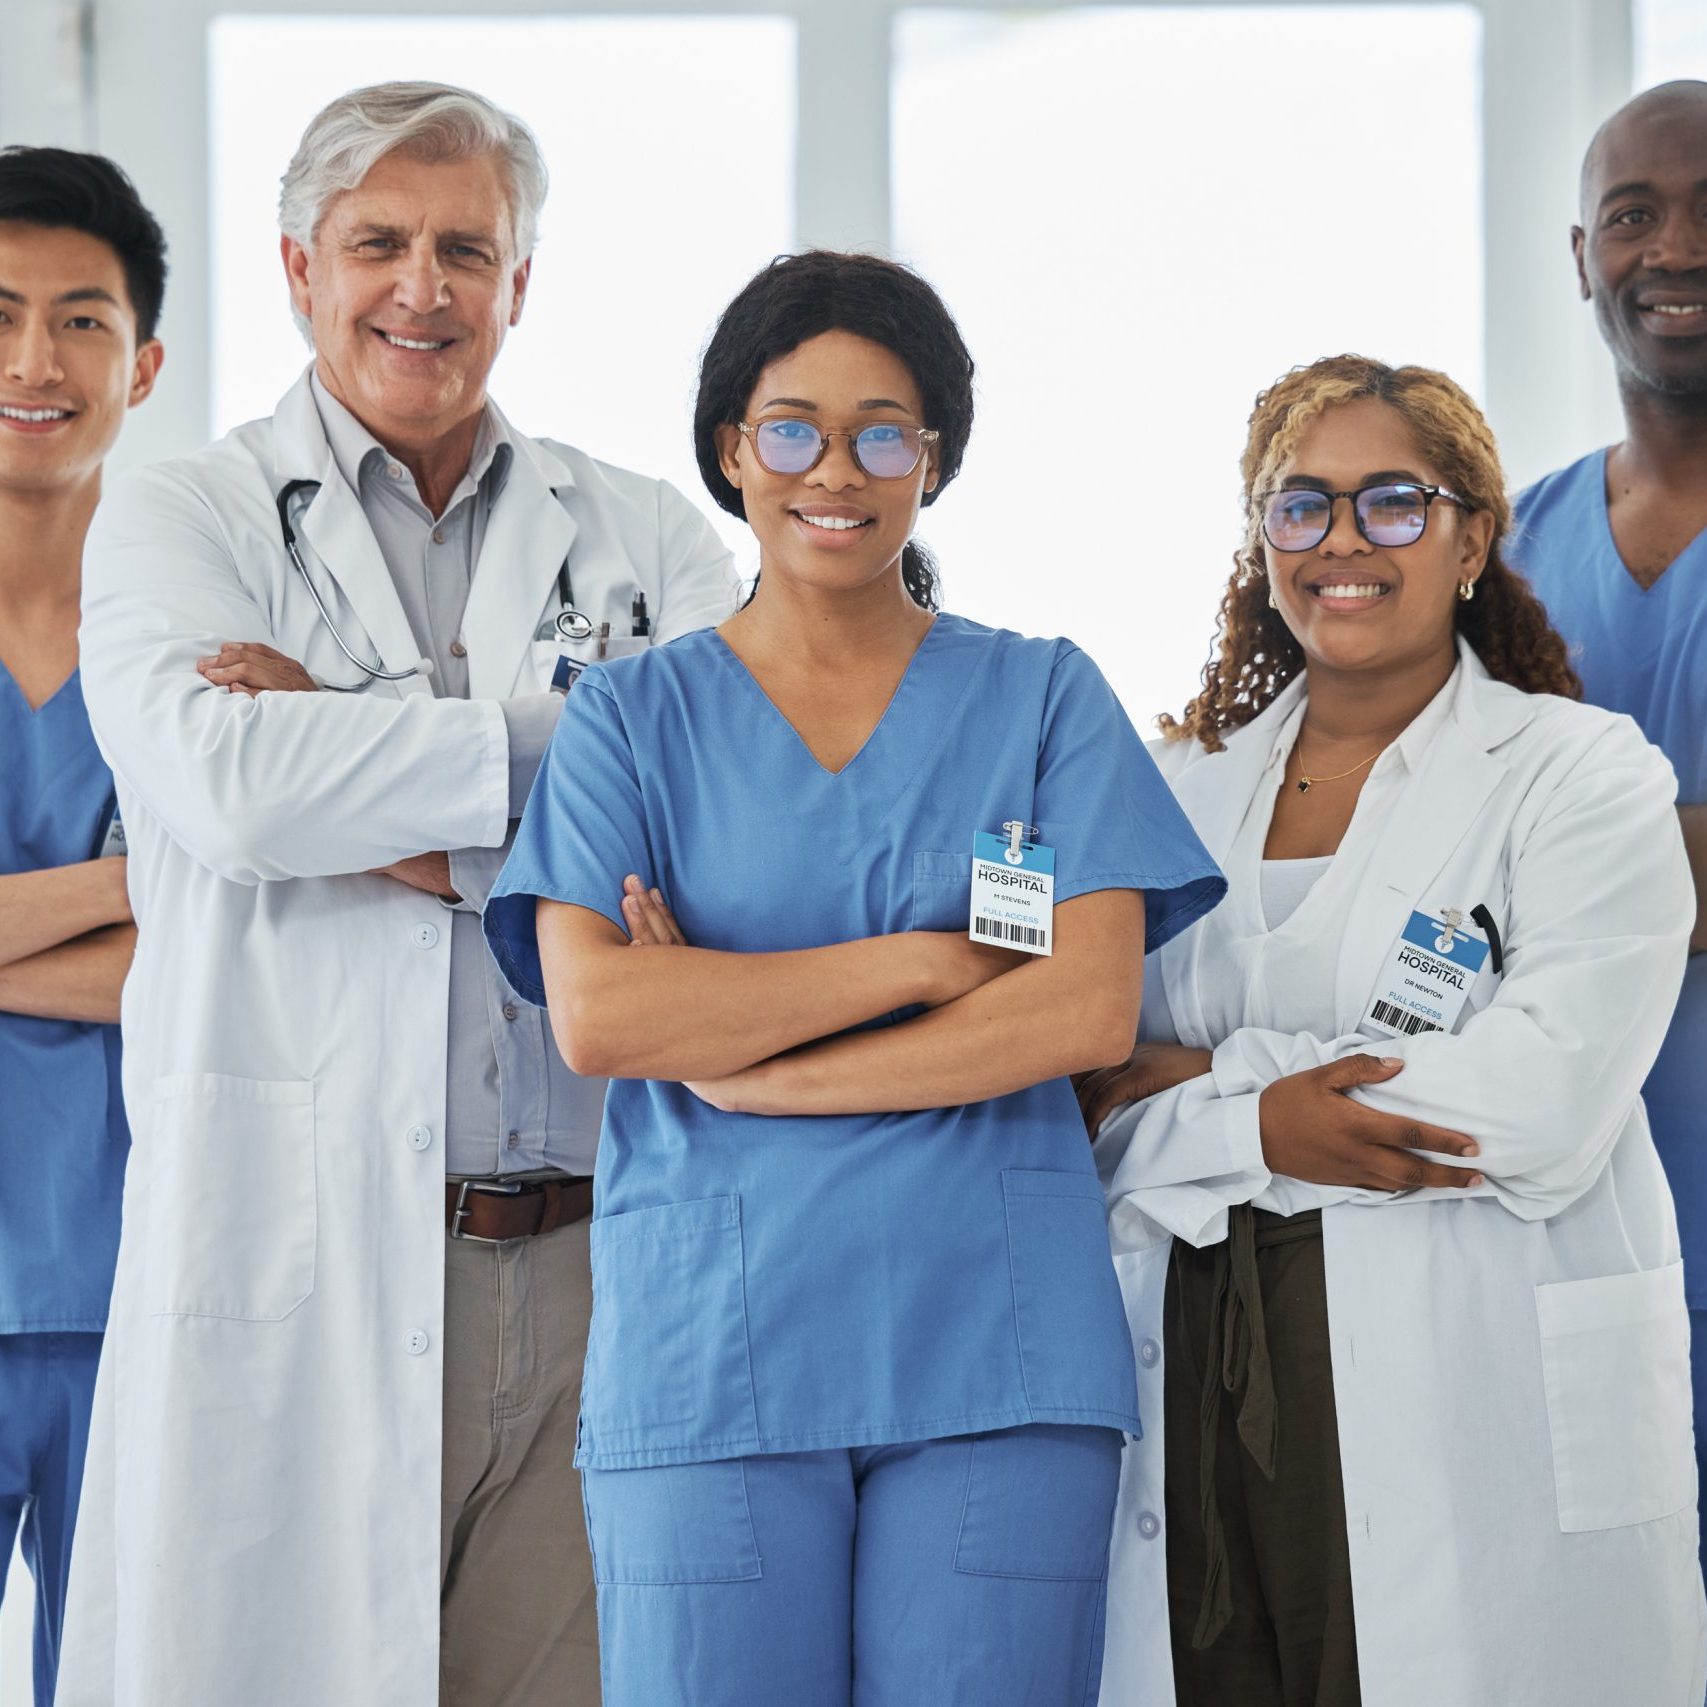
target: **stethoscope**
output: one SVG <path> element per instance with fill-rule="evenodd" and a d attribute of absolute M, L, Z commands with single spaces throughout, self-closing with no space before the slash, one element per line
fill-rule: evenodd
<path fill-rule="evenodd" d="M 392 672 L 384 668 L 382 658 L 366 663 L 351 650 L 317 590 L 302 557 L 289 513 L 293 499 L 302 491 L 319 492 L 322 482 L 311 479 L 297 479 L 286 484 L 277 497 L 277 510 L 285 548 L 310 593 L 319 614 L 344 656 L 364 675 L 362 681 L 348 684 L 324 683 L 325 690 L 345 693 L 363 691 L 376 680 L 393 682 L 431 673 L 431 660 L 422 659 L 407 669 Z M 594 623 L 573 605 L 567 555 L 556 576 L 561 607 L 554 617 L 543 620 L 535 632 L 535 640 L 581 641 L 593 635 Z"/>

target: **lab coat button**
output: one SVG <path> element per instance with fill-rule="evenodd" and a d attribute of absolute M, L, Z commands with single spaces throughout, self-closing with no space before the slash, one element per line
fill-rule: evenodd
<path fill-rule="evenodd" d="M 423 949 L 429 949 L 435 946 L 439 938 L 438 928 L 429 922 L 420 922 L 413 928 L 412 939 L 416 946 Z"/>
<path fill-rule="evenodd" d="M 459 659 L 467 657 L 467 649 L 465 645 L 459 638 L 451 642 L 449 649 L 451 655 Z"/>
<path fill-rule="evenodd" d="M 416 1151 L 424 1151 L 431 1147 L 433 1140 L 432 1128 L 424 1124 L 417 1124 L 408 1129 L 406 1137 L 411 1148 Z"/>
<path fill-rule="evenodd" d="M 1138 1527 L 1140 1535 L 1147 1540 L 1154 1540 L 1161 1532 L 1161 1521 L 1153 1512 L 1146 1511 L 1140 1514 L 1138 1521 Z"/>
<path fill-rule="evenodd" d="M 425 1330 L 417 1329 L 410 1332 L 405 1343 L 407 1351 L 412 1355 L 420 1356 L 426 1352 L 430 1344 L 430 1337 Z"/>
<path fill-rule="evenodd" d="M 517 1018 L 518 1010 L 514 1003 L 506 1002 L 501 1009 L 503 1017 L 506 1021 L 513 1021 Z"/>
<path fill-rule="evenodd" d="M 1157 1341 L 1152 1338 L 1146 1338 L 1139 1344 L 1138 1353 L 1140 1362 L 1147 1368 L 1153 1368 L 1160 1362 L 1161 1349 Z"/>
<path fill-rule="evenodd" d="M 443 544 L 445 541 L 445 534 L 442 528 L 434 528 L 432 537 L 435 544 Z"/>

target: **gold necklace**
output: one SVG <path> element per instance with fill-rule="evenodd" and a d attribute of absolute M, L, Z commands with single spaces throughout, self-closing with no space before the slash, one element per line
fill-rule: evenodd
<path fill-rule="evenodd" d="M 1295 786 L 1300 794 L 1307 794 L 1314 785 L 1342 780 L 1374 762 L 1385 749 L 1385 746 L 1349 769 L 1334 776 L 1324 777 L 1310 777 L 1304 769 L 1300 742 L 1295 743 L 1294 751 L 1298 758 L 1300 779 Z"/>

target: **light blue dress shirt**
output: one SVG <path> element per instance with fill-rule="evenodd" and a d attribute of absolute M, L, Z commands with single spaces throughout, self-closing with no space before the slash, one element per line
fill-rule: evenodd
<path fill-rule="evenodd" d="M 102 1331 L 106 1323 L 118 1241 L 123 1180 L 129 1137 L 122 1101 L 119 1026 L 0 1013 L 0 1333 Z M 99 855 L 115 808 L 114 783 L 91 734 L 77 671 L 34 712 L 7 670 L 0 664 L 0 872 L 9 875 L 78 863 Z"/>
<path fill-rule="evenodd" d="M 1061 1078 L 961 1108 L 847 1117 L 772 1118 L 717 1112 L 678 1083 L 615 1080 L 607 1100 L 591 1233 L 595 1300 L 577 1462 L 601 1469 L 881 1444 L 1057 1421 L 1138 1430 L 1133 1355 L 1108 1248 L 1100 1187 L 1071 1085 Z M 692 944 L 721 950 L 784 951 L 911 929 L 966 930 L 973 834 L 1020 818 L 1054 849 L 1056 904 L 1106 887 L 1143 889 L 1152 949 L 1212 906 L 1226 887 L 1093 664 L 1068 642 L 1025 639 L 946 615 L 937 617 L 867 744 L 839 774 L 825 771 L 720 636 L 708 630 L 587 672 L 575 686 L 486 915 L 487 935 L 517 990 L 544 1001 L 533 918 L 538 895 L 586 906 L 620 924 L 620 882 L 630 870 L 662 889 Z"/>
<path fill-rule="evenodd" d="M 1598 451 L 1534 484 L 1517 498 L 1513 553 L 1566 640 L 1589 702 L 1630 715 L 1676 770 L 1679 804 L 1707 803 L 1707 532 L 1697 537 L 1647 590 L 1629 574 L 1613 540 L 1605 498 L 1605 450 Z M 1694 954 L 1688 962 L 1683 989 L 1664 1047 L 1642 1091 L 1654 1135 L 1677 1205 L 1688 1297 L 1692 1308 L 1707 1308 L 1707 955 Z"/>
<path fill-rule="evenodd" d="M 484 948 L 478 915 L 507 849 L 450 850 L 450 876 L 461 899 L 453 909 L 446 1093 L 446 1169 L 452 1177 L 552 1170 L 591 1173 L 602 1104 L 603 1080 L 580 1080 L 565 1067 L 541 1015 L 519 1001 Z M 420 646 L 435 666 L 429 681 L 435 696 L 469 697 L 469 670 L 460 630 L 491 508 L 504 488 L 513 452 L 496 411 L 483 414 L 468 469 L 438 518 L 424 505 L 413 477 L 315 377 L 311 387 L 339 472 L 357 495 Z M 558 717 L 561 701 L 549 693 L 500 701 L 510 745 L 511 815 L 518 818 Z"/>

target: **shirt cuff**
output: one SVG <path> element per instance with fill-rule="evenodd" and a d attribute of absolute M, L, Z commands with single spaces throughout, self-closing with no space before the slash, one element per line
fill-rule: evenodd
<path fill-rule="evenodd" d="M 518 825 L 512 818 L 504 841 L 498 848 L 469 848 L 448 851 L 448 860 L 451 885 L 457 892 L 459 900 L 440 898 L 447 909 L 482 914 L 513 844 Z"/>
<path fill-rule="evenodd" d="M 498 701 L 508 737 L 509 769 L 509 816 L 513 821 L 522 815 L 537 772 L 552 738 L 566 697 L 550 693 Z"/>

